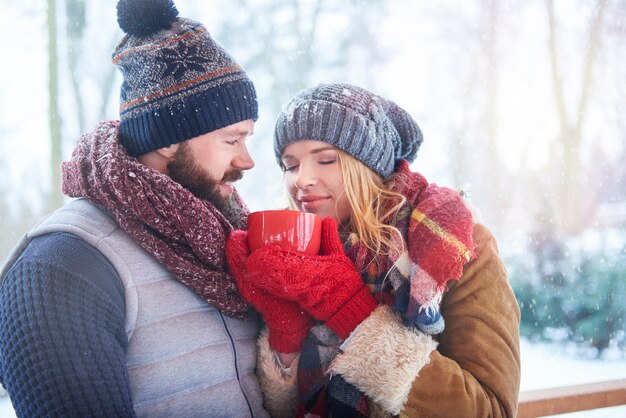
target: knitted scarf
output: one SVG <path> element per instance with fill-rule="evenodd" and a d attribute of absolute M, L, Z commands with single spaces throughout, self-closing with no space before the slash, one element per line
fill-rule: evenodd
<path fill-rule="evenodd" d="M 119 142 L 119 121 L 100 122 L 94 131 L 80 138 L 69 162 L 64 162 L 62 166 L 63 181 L 62 192 L 71 197 L 81 197 L 105 209 L 126 232 L 143 248 L 157 259 L 172 275 L 226 315 L 242 319 L 252 318 L 252 309 L 240 296 L 233 278 L 226 272 L 225 247 L 226 240 L 233 228 L 226 218 L 208 201 L 197 198 L 189 191 L 167 176 L 129 156 Z M 244 214 L 248 211 L 236 193 L 234 198 Z M 245 217 L 235 227 L 245 227 Z"/>
<path fill-rule="evenodd" d="M 421 175 L 410 171 L 408 162 L 401 161 L 394 172 L 392 190 L 406 197 L 406 203 L 388 222 L 403 234 L 405 252 L 383 256 L 375 254 L 358 240 L 354 233 L 345 238 L 344 248 L 379 302 L 388 305 L 402 316 L 407 327 L 416 327 L 426 334 L 442 333 L 444 325 L 439 310 L 439 306 L 447 281 L 461 278 L 463 266 L 474 257 L 475 245 L 472 240 L 473 222 L 472 216 L 458 192 L 431 184 Z M 367 417 L 368 411 L 366 396 L 340 376 L 330 376 L 326 373 L 342 342 L 333 332 L 321 324 L 313 327 L 304 343 L 298 367 L 298 416 Z"/>

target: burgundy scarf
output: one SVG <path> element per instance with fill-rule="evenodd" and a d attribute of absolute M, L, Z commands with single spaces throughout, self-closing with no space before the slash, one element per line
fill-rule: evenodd
<path fill-rule="evenodd" d="M 226 272 L 225 243 L 233 227 L 221 213 L 209 202 L 198 198 L 167 176 L 129 156 L 119 142 L 118 121 L 100 122 L 94 131 L 80 138 L 70 161 L 62 163 L 63 193 L 71 197 L 81 197 L 104 208 L 114 218 L 121 228 L 131 235 L 137 243 L 156 258 L 172 275 L 226 315 L 242 319 L 252 318 L 252 309 L 240 296 L 233 278 Z M 237 193 L 234 197 L 245 215 L 247 210 Z M 245 216 L 236 227 L 245 228 Z"/>

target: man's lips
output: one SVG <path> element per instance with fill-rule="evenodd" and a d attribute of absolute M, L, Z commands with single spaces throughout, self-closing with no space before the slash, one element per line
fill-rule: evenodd
<path fill-rule="evenodd" d="M 229 196 L 233 193 L 234 189 L 234 186 L 228 183 L 218 183 L 218 185 L 217 186 L 220 192 L 223 196 Z"/>
<path fill-rule="evenodd" d="M 217 185 L 218 189 L 223 196 L 228 197 L 234 192 L 234 186 L 231 184 L 243 178 L 243 170 L 231 170 L 226 172 L 223 177 L 221 181 Z"/>

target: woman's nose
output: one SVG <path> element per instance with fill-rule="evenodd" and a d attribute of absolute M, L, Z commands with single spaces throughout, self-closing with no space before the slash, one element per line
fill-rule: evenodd
<path fill-rule="evenodd" d="M 316 182 L 316 178 L 314 170 L 306 164 L 301 163 L 299 167 L 298 175 L 295 184 L 296 188 L 303 190 L 315 184 Z"/>

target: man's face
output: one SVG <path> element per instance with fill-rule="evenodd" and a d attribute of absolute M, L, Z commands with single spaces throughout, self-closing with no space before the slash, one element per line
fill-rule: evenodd
<path fill-rule="evenodd" d="M 171 178 L 189 190 L 198 197 L 212 201 L 222 213 L 228 216 L 226 212 L 230 206 L 230 199 L 233 189 L 232 183 L 242 178 L 244 170 L 251 169 L 254 165 L 246 146 L 246 139 L 253 134 L 254 124 L 251 120 L 246 120 L 191 139 L 180 144 L 172 160 L 167 166 L 168 174 Z"/>

